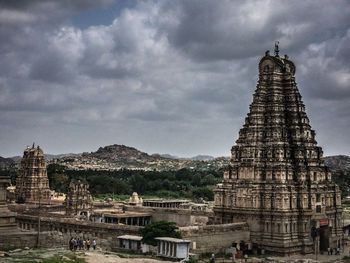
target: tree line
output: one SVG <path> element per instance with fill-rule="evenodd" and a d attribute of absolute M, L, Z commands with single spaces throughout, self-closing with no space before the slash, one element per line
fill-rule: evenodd
<path fill-rule="evenodd" d="M 68 170 L 63 166 L 58 164 L 50 164 L 46 167 L 49 180 L 50 188 L 58 192 L 67 193 L 69 184 L 72 179 L 85 180 L 89 183 L 91 193 L 95 196 L 104 194 L 129 195 L 133 192 L 137 192 L 141 195 L 149 195 L 167 198 L 186 198 L 197 199 L 202 198 L 206 200 L 213 200 L 213 189 L 217 183 L 222 181 L 222 170 L 198 171 L 190 169 L 185 169 L 165 171 L 122 170 L 114 171 L 102 171 L 86 170 L 82 171 Z M 332 179 L 339 187 L 343 197 L 350 195 L 350 169 L 338 170 L 332 172 Z M 4 170 L 0 170 L 0 176 L 10 176 L 12 184 L 14 184 L 18 175 L 18 170 L 14 167 Z"/>
<path fill-rule="evenodd" d="M 50 188 L 58 192 L 66 193 L 68 189 L 69 183 L 72 179 L 84 180 L 89 183 L 91 194 L 95 196 L 102 194 L 114 194 L 121 195 L 125 194 L 130 195 L 133 191 L 141 195 L 152 195 L 167 198 L 186 198 L 197 199 L 202 198 L 205 200 L 213 200 L 213 187 L 222 180 L 222 172 L 213 170 L 211 171 L 198 171 L 187 169 L 160 171 L 127 170 L 127 169 L 112 171 L 102 171 L 86 170 L 82 171 L 72 170 L 66 170 L 65 167 L 57 164 L 51 164 L 47 166 L 47 172 L 49 180 Z"/>

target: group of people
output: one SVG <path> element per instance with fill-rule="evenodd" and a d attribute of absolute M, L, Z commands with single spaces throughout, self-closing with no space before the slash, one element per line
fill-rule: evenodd
<path fill-rule="evenodd" d="M 72 237 L 69 242 L 69 247 L 71 251 L 82 250 L 90 250 L 91 245 L 94 251 L 96 248 L 96 244 L 97 244 L 95 239 L 94 238 L 91 242 L 89 238 L 86 240 L 87 239 L 77 237 L 75 238 Z"/>
<path fill-rule="evenodd" d="M 328 247 L 327 251 L 328 255 L 333 255 L 334 252 L 335 255 L 339 255 L 340 253 L 340 248 L 339 247 L 335 249 L 336 248 L 330 248 Z"/>

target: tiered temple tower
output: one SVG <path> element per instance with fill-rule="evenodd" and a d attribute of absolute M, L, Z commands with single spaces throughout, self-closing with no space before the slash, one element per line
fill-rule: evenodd
<path fill-rule="evenodd" d="M 44 155 L 42 149 L 38 146 L 34 148 L 34 143 L 32 147 L 27 147 L 24 152 L 23 158 L 22 158 L 18 177 L 16 181 L 16 192 L 15 190 L 16 201 L 20 203 L 25 202 L 35 202 L 42 201 L 50 199 L 50 192 L 45 160 L 44 159 Z"/>
<path fill-rule="evenodd" d="M 229 166 L 225 172 L 223 182 L 216 187 L 215 194 L 215 219 L 217 223 L 226 223 L 244 221 L 248 222 L 251 232 L 251 239 L 254 247 L 283 254 L 302 253 L 312 253 L 319 246 L 322 251 L 330 247 L 340 246 L 342 231 L 342 213 L 340 192 L 338 187 L 331 181 L 331 175 L 322 158 L 323 152 L 315 140 L 315 131 L 311 129 L 300 94 L 295 81 L 295 65 L 289 59 L 287 55 L 283 58 L 279 57 L 278 45 L 275 45 L 275 55 L 271 56 L 268 50 L 259 63 L 259 79 L 245 123 L 239 133 L 239 137 L 231 151 L 232 156 Z"/>
<path fill-rule="evenodd" d="M 76 181 L 77 180 L 72 180 L 69 186 L 69 190 L 65 200 L 66 212 L 67 215 L 74 216 L 85 217 L 85 219 L 89 219 L 90 215 L 93 205 L 93 201 L 90 193 L 88 189 L 89 189 L 89 185 L 85 182 L 81 182 L 80 180 Z"/>

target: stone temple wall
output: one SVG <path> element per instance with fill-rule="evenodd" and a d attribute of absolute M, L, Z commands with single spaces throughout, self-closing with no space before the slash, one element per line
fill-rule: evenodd
<path fill-rule="evenodd" d="M 250 242 L 250 234 L 247 223 L 234 223 L 230 224 L 213 225 L 201 226 L 192 226 L 179 228 L 183 238 L 191 240 L 191 253 L 201 254 L 204 253 L 210 253 L 225 252 L 227 249 L 232 247 L 232 243 L 238 243 L 245 242 L 246 244 Z"/>
<path fill-rule="evenodd" d="M 157 221 L 164 220 L 174 222 L 180 227 L 194 225 L 204 225 L 208 223 L 209 217 L 213 216 L 213 213 L 204 211 L 192 211 L 188 209 L 181 209 L 161 208 L 145 207 L 129 206 L 125 206 L 125 210 L 128 211 L 139 212 L 152 213 L 152 221 Z"/>
<path fill-rule="evenodd" d="M 73 237 L 96 239 L 98 246 L 106 250 L 113 250 L 114 247 L 117 247 L 117 236 L 129 234 L 130 235 L 138 235 L 139 226 L 129 226 L 123 225 L 123 226 L 112 224 L 105 224 L 89 222 L 77 221 L 73 219 L 53 218 L 41 218 L 40 225 L 41 230 L 40 237 L 40 247 L 68 247 L 70 238 Z M 38 223 L 38 219 L 36 216 L 26 215 L 18 215 L 16 219 L 20 228 L 28 233 L 34 233 L 37 237 Z M 33 247 L 37 243 L 33 243 L 28 247 Z M 35 238 L 33 242 L 37 242 Z"/>
<path fill-rule="evenodd" d="M 40 246 L 45 248 L 60 247 L 64 247 L 68 248 L 69 241 L 71 237 L 75 237 L 96 239 L 98 246 L 106 250 L 115 250 L 118 246 L 117 236 L 129 234 L 130 235 L 139 235 L 138 231 L 141 228 L 137 226 L 132 226 L 86 222 L 71 220 L 73 219 L 51 218 L 41 218 Z M 250 234 L 247 223 L 234 223 L 232 224 L 211 225 L 199 226 L 194 226 L 180 227 L 180 231 L 184 239 L 191 239 L 191 253 L 203 254 L 202 253 L 222 252 L 231 247 L 232 243 L 239 243 L 243 241 L 248 244 L 250 240 Z M 23 236 L 25 238 L 17 238 L 18 240 L 14 237 L 11 248 L 22 247 L 34 247 L 37 243 L 37 238 L 38 220 L 36 216 L 26 215 L 17 215 L 17 221 L 22 232 L 15 237 Z"/>
<path fill-rule="evenodd" d="M 22 232 L 18 230 L 17 232 L 11 233 L 0 233 L 0 250 L 7 250 L 27 247 L 32 248 L 36 246 L 37 235 L 33 232 Z"/>

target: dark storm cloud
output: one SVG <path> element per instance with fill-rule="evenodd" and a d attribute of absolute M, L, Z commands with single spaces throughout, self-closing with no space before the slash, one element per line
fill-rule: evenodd
<path fill-rule="evenodd" d="M 350 60 L 350 4 L 346 1 L 288 1 L 155 1 L 141 1 L 128 5 L 111 0 L 39 1 L 0 1 L 0 51 L 2 62 L 0 66 L 0 128 L 2 151 L 0 155 L 14 155 L 22 150 L 22 146 L 33 141 L 42 142 L 47 152 L 71 152 L 90 151 L 100 146 L 115 143 L 129 144 L 150 152 L 168 152 L 180 155 L 206 154 L 227 155 L 249 109 L 257 79 L 257 66 L 266 49 L 272 50 L 275 39 L 280 41 L 281 54 L 288 53 L 297 66 L 296 78 L 313 126 L 318 133 L 318 141 L 322 144 L 331 142 L 325 150 L 329 153 L 349 153 L 345 139 L 334 135 L 340 132 L 347 134 L 350 130 L 347 114 L 350 110 Z M 75 17 L 88 10 L 91 15 L 99 8 L 110 9 L 108 13 L 116 15 L 110 24 L 74 25 Z"/>
<path fill-rule="evenodd" d="M 320 98 L 326 100 L 348 100 L 350 97 L 350 73 L 348 67 L 350 64 L 349 52 L 350 38 L 350 30 L 347 30 L 344 35 L 319 43 L 310 45 L 307 49 L 303 51 L 298 59 L 300 69 L 299 74 L 301 83 L 306 86 L 305 94 L 310 97 Z"/>
<path fill-rule="evenodd" d="M 262 48 L 269 48 L 274 40 L 279 40 L 285 49 L 290 52 L 297 51 L 314 42 L 318 43 L 344 33 L 350 26 L 350 9 L 347 1 L 337 1 L 335 5 L 333 1 L 326 1 L 321 4 L 316 1 L 298 1 L 297 3 L 289 1 L 220 1 L 220 5 L 214 1 L 194 0 L 196 1 L 177 1 L 167 2 L 162 7 L 162 13 L 165 18 L 161 18 L 159 30 L 168 35 L 169 41 L 177 48 L 198 60 L 206 60 L 243 58 L 261 55 Z"/>
<path fill-rule="evenodd" d="M 2 0 L 0 2 L 0 7 L 3 9 L 7 9 L 19 11 L 20 10 L 28 12 L 32 12 L 37 10 L 40 11 L 48 10 L 53 11 L 55 10 L 63 13 L 67 13 L 93 7 L 107 5 L 113 2 L 113 0 L 73 0 L 75 1 L 67 0 L 62 0 L 58 1 L 54 0 L 45 0 L 44 2 L 41 0 L 18 0 L 14 1 Z"/>

